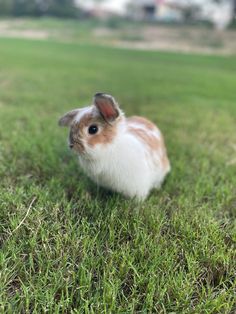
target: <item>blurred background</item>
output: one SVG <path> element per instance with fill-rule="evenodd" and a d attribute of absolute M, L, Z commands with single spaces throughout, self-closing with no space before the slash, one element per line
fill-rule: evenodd
<path fill-rule="evenodd" d="M 22 37 L 36 39 L 56 38 L 69 41 L 92 42 L 121 47 L 156 50 L 211 53 L 232 54 L 236 53 L 236 0 L 95 0 L 0 0 L 0 37 Z"/>

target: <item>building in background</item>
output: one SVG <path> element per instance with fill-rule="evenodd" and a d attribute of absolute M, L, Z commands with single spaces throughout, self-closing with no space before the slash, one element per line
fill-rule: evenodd
<path fill-rule="evenodd" d="M 128 7 L 128 16 L 136 20 L 142 20 L 170 22 L 185 22 L 208 21 L 213 23 L 216 28 L 222 29 L 228 26 L 232 20 L 236 12 L 236 0 L 226 0 L 222 1 L 206 0 L 207 1 L 201 0 L 130 0 Z"/>
<path fill-rule="evenodd" d="M 212 23 L 216 28 L 221 29 L 226 28 L 232 21 L 236 13 L 236 0 L 218 0 L 220 1 L 212 0 L 99 0 L 76 0 L 77 5 L 84 9 L 89 15 L 104 18 L 115 15 L 128 17 L 133 20 L 156 21 L 174 23 L 178 22 L 181 23 L 187 22 L 208 21 Z"/>
<path fill-rule="evenodd" d="M 179 22 L 183 20 L 184 16 L 183 11 L 184 5 L 178 1 L 164 0 L 130 0 L 128 7 L 128 16 L 136 20 L 157 21 L 165 21 L 174 22 L 178 21 Z"/>
<path fill-rule="evenodd" d="M 214 26 L 218 29 L 224 29 L 229 26 L 229 25 L 233 20 L 235 16 L 235 9 L 236 1 L 234 0 L 225 0 L 217 2 L 213 1 L 208 1 L 207 5 L 203 5 L 201 9 L 201 15 L 202 19 L 208 20 L 213 23 Z"/>
<path fill-rule="evenodd" d="M 96 17 L 104 19 L 105 18 L 112 16 L 119 16 L 123 17 L 126 15 L 127 3 L 130 1 L 128 0 L 80 0 L 75 0 L 77 5 L 83 10 L 87 13 L 87 15 Z"/>

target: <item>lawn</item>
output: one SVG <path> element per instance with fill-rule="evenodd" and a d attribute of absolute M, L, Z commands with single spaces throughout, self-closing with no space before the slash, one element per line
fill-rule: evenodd
<path fill-rule="evenodd" d="M 83 43 L 65 43 L 54 40 L 44 41 L 0 38 L 0 244 L 0 313 L 209 313 L 235 313 L 236 309 L 236 83 L 236 57 L 205 56 L 118 49 Z M 143 203 L 138 203 L 97 188 L 79 169 L 75 155 L 67 149 L 67 130 L 57 127 L 57 119 L 68 110 L 89 104 L 93 95 L 97 91 L 109 92 L 117 98 L 127 115 L 143 115 L 158 124 L 164 134 L 172 167 L 172 171 L 161 190 L 152 192 L 149 198 Z"/>

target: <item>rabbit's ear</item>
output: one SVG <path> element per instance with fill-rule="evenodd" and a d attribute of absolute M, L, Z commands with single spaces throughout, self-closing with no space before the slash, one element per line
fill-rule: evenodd
<path fill-rule="evenodd" d="M 118 104 L 112 96 L 107 94 L 101 93 L 97 93 L 94 97 L 94 103 L 97 108 L 102 116 L 106 122 L 113 122 L 120 114 L 120 112 Z"/>
<path fill-rule="evenodd" d="M 75 117 L 78 113 L 81 110 L 79 109 L 75 109 L 71 111 L 66 113 L 65 115 L 60 118 L 58 122 L 59 126 L 70 126 Z"/>

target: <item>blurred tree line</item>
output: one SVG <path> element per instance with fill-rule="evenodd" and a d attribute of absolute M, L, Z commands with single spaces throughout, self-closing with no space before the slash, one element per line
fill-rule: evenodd
<path fill-rule="evenodd" d="M 0 16 L 13 16 L 17 17 L 22 16 L 31 16 L 38 17 L 46 15 L 50 16 L 65 17 L 69 17 L 76 18 L 79 14 L 79 10 L 76 6 L 74 0 L 0 0 Z"/>

